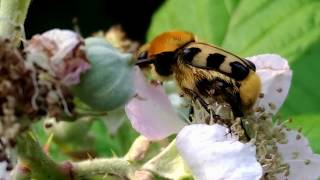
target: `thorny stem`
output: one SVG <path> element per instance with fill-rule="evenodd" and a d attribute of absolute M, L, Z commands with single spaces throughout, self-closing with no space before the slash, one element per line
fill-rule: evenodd
<path fill-rule="evenodd" d="M 95 159 L 78 162 L 67 163 L 59 164 L 55 162 L 46 154 L 44 152 L 31 132 L 27 132 L 19 136 L 17 143 L 17 150 L 19 158 L 19 163 L 15 170 L 15 176 L 25 180 L 24 176 L 31 177 L 37 179 L 41 179 L 54 180 L 58 179 L 61 180 L 76 179 L 76 180 L 94 176 L 98 176 L 115 175 L 121 178 L 125 179 L 133 177 L 137 167 L 124 158 L 107 158 Z M 22 164 L 24 171 L 21 171 Z"/>
<path fill-rule="evenodd" d="M 50 158 L 45 154 L 37 141 L 31 132 L 28 132 L 21 134 L 17 142 L 17 152 L 20 160 L 31 172 L 31 176 L 36 179 L 40 179 L 55 180 L 57 179 L 62 180 L 67 180 L 68 178 L 67 176 L 57 164 Z"/>
<path fill-rule="evenodd" d="M 132 177 L 132 176 L 136 169 L 130 162 L 122 158 L 112 158 L 108 159 L 104 158 L 102 159 L 96 159 L 90 160 L 74 163 L 72 163 L 72 170 L 74 175 L 76 179 L 79 179 L 84 178 L 89 176 L 100 175 L 104 176 L 105 175 L 116 175 L 124 179 Z"/>
<path fill-rule="evenodd" d="M 19 45 L 20 39 L 23 32 L 24 31 L 23 26 L 31 0 L 1 0 L 0 3 L 0 37 L 8 38 L 12 40 L 14 44 Z"/>

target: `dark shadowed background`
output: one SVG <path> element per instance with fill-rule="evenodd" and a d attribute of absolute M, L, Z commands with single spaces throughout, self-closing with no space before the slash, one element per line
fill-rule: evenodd
<path fill-rule="evenodd" d="M 152 13 L 162 4 L 163 0 L 141 0 L 137 1 L 123 0 L 33 0 L 32 4 L 31 4 L 25 26 L 27 37 L 28 38 L 34 34 L 40 33 L 53 28 L 60 28 L 73 29 L 76 22 L 80 28 L 81 34 L 85 37 L 98 30 L 107 30 L 112 25 L 117 24 L 121 24 L 129 37 L 135 40 L 144 41 L 146 32 L 150 22 Z"/>

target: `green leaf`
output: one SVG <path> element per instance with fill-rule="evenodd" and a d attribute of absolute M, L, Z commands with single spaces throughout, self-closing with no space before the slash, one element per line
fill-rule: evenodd
<path fill-rule="evenodd" d="M 92 134 L 95 138 L 96 139 L 95 144 L 95 148 L 97 151 L 99 157 L 109 157 L 113 156 L 114 152 L 117 155 L 119 155 L 121 150 L 121 146 L 120 146 L 119 142 L 113 140 L 112 137 L 109 136 L 107 132 L 108 132 L 106 127 L 103 121 L 102 120 L 98 120 L 93 123 L 91 131 Z"/>
<path fill-rule="evenodd" d="M 45 153 L 40 145 L 36 136 L 33 132 L 29 131 L 19 135 L 18 137 L 16 151 L 20 161 L 21 162 L 32 172 L 31 177 L 32 175 L 32 179 L 42 179 L 53 180 L 57 179 L 66 180 L 68 179 L 67 176 L 62 170 L 58 164 L 54 161 Z"/>
<path fill-rule="evenodd" d="M 293 70 L 293 79 L 292 88 L 282 111 L 287 116 L 294 116 L 304 114 L 309 114 L 320 113 L 318 106 L 318 102 L 320 102 L 320 94 L 318 90 L 320 87 L 320 83 L 316 80 L 315 75 L 318 74 L 320 51 L 320 1 L 316 0 L 279 0 L 275 1 L 265 0 L 254 1 L 250 0 L 226 0 L 222 1 L 216 0 L 200 0 L 196 1 L 186 0 L 170 0 L 163 5 L 154 16 L 148 35 L 150 39 L 162 32 L 175 29 L 180 29 L 190 31 L 199 36 L 201 40 L 216 44 L 243 57 L 255 55 L 263 53 L 276 53 L 288 59 Z"/>
<path fill-rule="evenodd" d="M 319 106 L 320 100 L 320 95 L 319 90 L 320 86 L 320 82 L 316 76 L 317 76 L 320 65 L 319 56 L 320 58 L 320 41 L 319 41 L 308 49 L 308 50 L 293 63 L 291 65 L 293 72 L 293 79 L 291 89 L 289 93 L 289 98 L 287 98 L 282 110 L 283 114 L 287 116 L 306 115 L 320 114 L 320 110 Z"/>
<path fill-rule="evenodd" d="M 110 135 L 106 126 L 102 119 L 94 122 L 94 123 L 91 130 L 92 135 L 94 136 L 96 140 L 95 144 L 95 148 L 97 151 L 99 157 L 110 157 L 115 155 L 120 157 L 121 156 L 125 155 L 125 153 L 129 150 L 130 146 L 135 139 L 138 135 L 138 133 L 134 131 L 129 122 L 130 121 L 125 121 L 121 127 L 119 129 L 116 134 L 112 135 Z"/>
<path fill-rule="evenodd" d="M 131 126 L 129 121 L 127 120 L 123 123 L 115 135 L 110 135 L 106 126 L 102 119 L 97 119 L 93 121 L 93 122 L 89 132 L 89 136 L 94 140 L 94 149 L 97 153 L 98 157 L 111 157 L 115 155 L 119 157 L 125 155 L 128 150 L 129 150 L 130 146 L 135 139 L 138 135 Z M 63 153 L 62 147 L 55 142 L 50 145 L 50 150 L 49 154 L 54 160 L 63 161 L 69 158 L 66 154 Z M 32 128 L 35 132 L 36 135 L 39 139 L 41 146 L 45 146 L 44 145 L 48 139 L 48 134 L 47 136 L 45 132 L 43 126 L 43 121 L 39 121 L 39 122 L 33 125 Z M 72 146 L 72 141 L 83 137 L 74 137 L 74 139 L 70 139 L 70 141 L 65 141 L 65 146 Z M 79 146 L 81 147 L 85 147 L 89 145 L 89 142 L 79 142 Z M 86 143 L 82 146 L 81 143 Z"/>
<path fill-rule="evenodd" d="M 149 32 L 149 37 L 153 37 L 161 32 L 176 29 L 182 29 L 190 31 L 195 33 L 201 39 L 205 39 L 206 41 L 213 42 L 217 44 L 221 44 L 225 35 L 230 17 L 230 15 L 235 7 L 236 3 L 228 0 L 228 7 L 226 7 L 224 1 L 218 0 L 202 0 L 198 1 L 188 0 L 169 0 L 171 1 L 166 1 L 165 5 L 161 8 L 159 12 L 155 14 Z"/>
<path fill-rule="evenodd" d="M 260 1 L 253 1 L 243 0 L 239 5 L 229 23 L 228 33 L 226 35 L 222 46 L 243 56 L 250 56 L 255 54 L 268 53 L 276 53 L 288 58 L 290 62 L 293 61 L 314 43 L 319 41 L 320 32 L 316 30 L 320 27 L 320 11 L 317 10 L 320 8 L 320 2 L 313 0 L 286 0 L 270 1 L 266 0 Z"/>
<path fill-rule="evenodd" d="M 313 44 L 319 41 L 320 37 L 320 31 L 317 30 L 320 26 L 320 1 L 314 0 L 279 0 L 275 1 L 263 0 L 258 1 L 246 0 L 227 0 L 223 1 L 217 0 L 200 0 L 198 1 L 172 0 L 166 2 L 162 8 L 155 14 L 149 32 L 149 39 L 164 31 L 176 29 L 181 29 L 193 32 L 205 41 L 219 45 L 242 56 L 249 56 L 262 53 L 277 53 L 288 58 L 290 61 L 294 61 L 308 49 Z"/>
<path fill-rule="evenodd" d="M 37 123 L 32 124 L 32 129 L 33 131 L 36 135 L 39 140 L 40 145 L 43 147 L 47 141 L 49 137 L 46 134 L 44 130 L 43 123 L 43 119 L 42 121 L 38 121 Z M 53 143 L 50 146 L 49 150 L 49 154 L 52 158 L 53 159 L 59 161 L 64 161 L 68 159 L 68 157 L 61 152 L 57 144 Z"/>

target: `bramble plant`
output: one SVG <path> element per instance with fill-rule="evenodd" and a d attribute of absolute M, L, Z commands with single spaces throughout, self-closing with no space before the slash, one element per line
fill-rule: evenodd
<path fill-rule="evenodd" d="M 239 54 L 254 63 L 262 84 L 261 95 L 253 108 L 253 112 L 240 119 L 236 118 L 228 129 L 224 124 L 211 122 L 213 117 L 196 102 L 191 102 L 179 96 L 174 81 L 156 83 L 147 72 L 142 72 L 135 64 L 135 54 L 139 48 L 138 43 L 127 38 L 121 28 L 114 26 L 106 32 L 102 32 L 86 38 L 71 30 L 53 29 L 34 36 L 30 39 L 25 39 L 23 26 L 31 0 L 0 0 L 0 97 L 1 101 L 0 132 L 0 179 L 35 179 L 39 180 L 48 179 L 132 179 L 136 180 L 167 179 L 198 179 L 202 180 L 225 179 L 243 180 L 262 179 L 316 179 L 320 177 L 320 148 L 319 143 L 320 133 L 316 131 L 319 126 L 317 104 L 319 97 L 317 91 L 317 83 L 313 83 L 315 68 L 309 66 L 318 66 L 320 33 L 317 29 L 320 25 L 320 2 L 313 0 L 298 0 L 258 1 L 236 0 L 214 1 L 206 0 L 193 1 L 175 0 L 167 1 L 154 15 L 148 35 L 150 39 L 162 32 L 174 29 L 183 29 L 197 34 L 200 40 L 216 44 Z M 217 104 L 210 105 L 218 115 L 233 116 L 230 108 Z M 196 109 L 191 122 L 187 119 L 190 102 Z M 250 139 L 244 138 L 241 121 Z M 306 89 L 316 97 L 311 97 L 302 91 Z M 302 90 L 300 84 L 306 85 Z"/>

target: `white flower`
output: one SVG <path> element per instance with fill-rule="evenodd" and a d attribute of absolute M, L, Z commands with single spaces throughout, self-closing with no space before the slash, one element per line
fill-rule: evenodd
<path fill-rule="evenodd" d="M 313 153 L 308 143 L 308 140 L 299 133 L 295 131 L 285 131 L 286 135 L 288 139 L 288 143 L 284 144 L 277 144 L 279 151 L 283 158 L 284 162 L 286 162 L 289 166 L 288 172 L 285 172 L 277 175 L 277 179 L 300 180 L 317 180 L 320 176 L 320 156 Z"/>
<path fill-rule="evenodd" d="M 272 54 L 265 54 L 263 55 L 254 56 L 249 58 L 248 59 L 256 65 L 256 72 L 260 77 L 262 84 L 262 88 L 261 93 L 263 94 L 263 98 L 257 100 L 255 106 L 264 108 L 266 112 L 273 113 L 271 114 L 276 114 L 282 105 L 289 91 L 291 83 L 292 72 L 289 67 L 288 62 L 278 55 Z"/>
<path fill-rule="evenodd" d="M 223 179 L 234 180 L 257 180 L 261 178 L 262 174 L 262 167 L 257 161 L 255 154 L 256 154 L 254 145 L 250 143 L 245 144 L 238 141 L 228 133 L 228 129 L 219 125 L 213 125 L 195 124 L 193 125 L 187 126 L 180 131 L 177 137 L 177 148 L 181 156 L 187 163 L 196 179 L 203 180 L 219 180 Z"/>
<path fill-rule="evenodd" d="M 4 162 L 0 162 L 0 179 L 9 179 L 10 173 L 11 172 L 7 170 L 7 165 L 8 165 L 6 161 L 2 161 Z"/>

